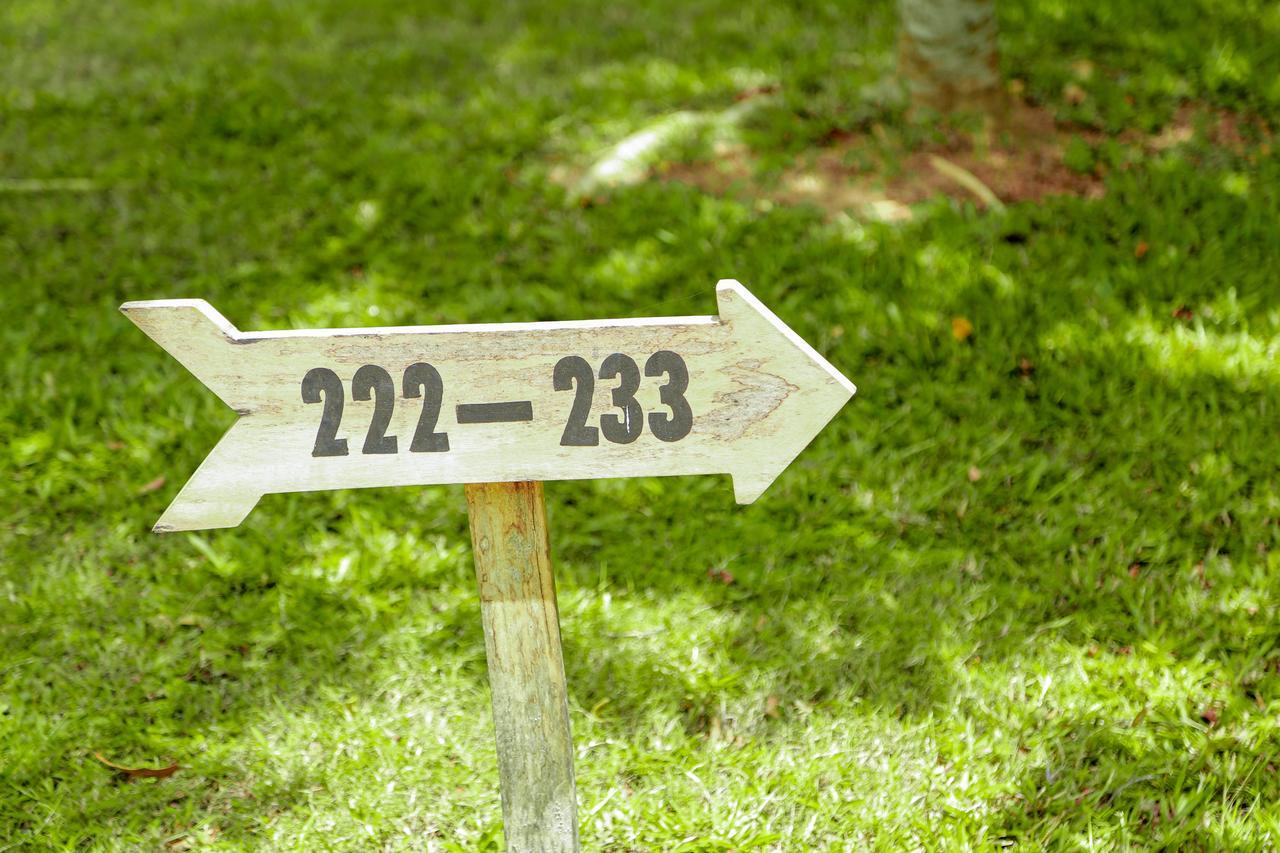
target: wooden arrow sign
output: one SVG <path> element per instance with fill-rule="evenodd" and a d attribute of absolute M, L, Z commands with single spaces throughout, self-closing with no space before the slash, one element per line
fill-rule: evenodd
<path fill-rule="evenodd" d="M 737 282 L 717 284 L 718 316 L 501 324 L 258 332 L 240 332 L 202 299 L 128 302 L 120 310 L 240 415 L 155 525 L 157 532 L 227 527 L 239 524 L 263 494 L 357 487 L 729 473 L 739 503 L 752 503 L 854 394 L 855 386 Z"/>

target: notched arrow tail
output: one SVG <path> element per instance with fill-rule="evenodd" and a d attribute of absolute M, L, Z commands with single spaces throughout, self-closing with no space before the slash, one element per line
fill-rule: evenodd
<path fill-rule="evenodd" d="M 242 417 L 228 430 L 175 498 L 153 529 L 162 532 L 231 527 L 240 524 L 262 495 L 242 476 L 234 476 L 247 445 L 254 440 L 255 425 L 244 417 L 251 412 L 245 381 L 251 354 L 238 351 L 253 340 L 242 334 L 207 302 L 197 299 L 128 302 L 121 306 L 122 313 Z"/>

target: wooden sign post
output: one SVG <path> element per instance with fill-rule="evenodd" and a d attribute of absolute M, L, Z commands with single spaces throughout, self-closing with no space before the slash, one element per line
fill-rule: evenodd
<path fill-rule="evenodd" d="M 541 482 L 466 485 L 475 566 L 480 593 L 498 755 L 505 834 L 510 851 L 569 851 L 578 849 L 573 755 L 557 608 Z"/>
<path fill-rule="evenodd" d="M 475 566 L 480 593 L 498 747 L 505 834 L 514 851 L 578 850 L 572 743 L 542 485 L 544 480 L 729 473 L 738 503 L 752 503 L 854 394 L 853 385 L 736 281 L 717 285 L 718 316 L 533 323 L 258 332 L 240 332 L 202 299 L 126 302 L 120 310 L 240 415 L 153 527 L 159 532 L 238 526 L 263 494 L 355 487 L 466 483 Z"/>

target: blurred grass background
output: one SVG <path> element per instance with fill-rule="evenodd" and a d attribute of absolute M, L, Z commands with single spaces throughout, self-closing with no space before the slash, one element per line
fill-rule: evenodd
<path fill-rule="evenodd" d="M 893 224 L 647 181 L 580 205 L 551 177 L 677 110 L 725 110 L 747 90 L 777 90 L 743 129 L 765 172 L 803 157 L 835 132 L 878 126 L 906 140 L 925 134 L 879 94 L 893 71 L 894 10 L 890 3 L 482 3 L 8 0 L 0 9 L 0 264 L 3 273 L 0 520 L 0 842 L 8 849 L 497 849 L 502 829 L 481 632 L 460 488 L 428 488 L 269 496 L 238 530 L 158 537 L 146 530 L 234 416 L 115 311 L 124 299 L 205 297 L 242 329 L 594 318 L 713 312 L 715 280 L 736 277 L 859 384 L 860 393 L 756 505 L 735 507 L 727 478 L 554 483 L 548 489 L 575 740 L 584 846 L 609 850 L 834 849 L 995 846 L 1274 848 L 1280 810 L 1276 403 L 1280 322 L 1280 167 L 1265 132 L 1242 147 L 1219 146 L 1205 133 L 1106 174 L 1104 199 L 1060 197 L 995 213 L 940 197 Z M 1280 10 L 1271 2 L 999 2 L 1003 75 L 1063 122 L 1123 141 L 1125 132 L 1158 133 L 1187 102 L 1273 123 L 1280 112 Z M 126 766 L 182 765 L 169 779 L 124 782 L 92 753 Z"/>

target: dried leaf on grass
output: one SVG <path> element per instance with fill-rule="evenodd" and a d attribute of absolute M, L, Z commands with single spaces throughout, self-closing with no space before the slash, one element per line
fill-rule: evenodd
<path fill-rule="evenodd" d="M 167 778 L 181 769 L 179 765 L 175 764 L 162 768 L 130 768 L 111 762 L 96 751 L 92 753 L 96 759 L 106 766 L 121 773 L 131 780 L 141 778 L 155 778 L 160 779 Z"/>
<path fill-rule="evenodd" d="M 726 585 L 730 585 L 734 583 L 734 577 L 732 573 L 726 569 L 712 567 L 707 569 L 707 576 L 712 579 L 720 582 Z"/>
<path fill-rule="evenodd" d="M 139 490 L 138 494 L 145 494 L 156 491 L 164 486 L 166 482 L 166 478 L 162 475 L 143 485 Z"/>

